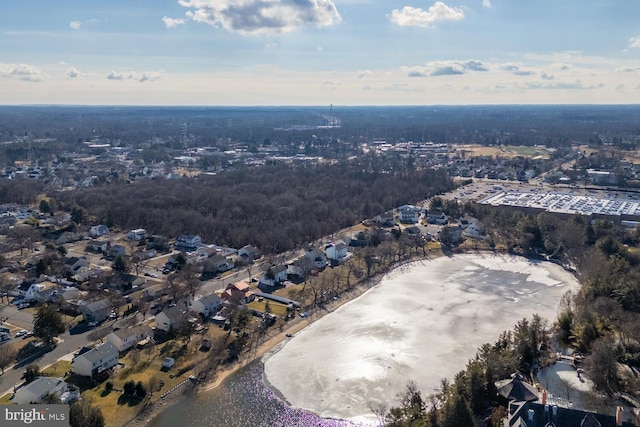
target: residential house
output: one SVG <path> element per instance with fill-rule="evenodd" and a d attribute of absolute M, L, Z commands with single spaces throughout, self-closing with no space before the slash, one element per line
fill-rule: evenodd
<path fill-rule="evenodd" d="M 119 273 L 116 279 L 121 286 L 123 291 L 134 289 L 143 286 L 146 282 L 146 280 L 133 274 L 123 273 Z"/>
<path fill-rule="evenodd" d="M 89 232 L 91 237 L 99 237 L 105 235 L 109 233 L 109 228 L 105 225 L 100 224 L 100 225 L 93 226 L 91 227 Z"/>
<path fill-rule="evenodd" d="M 375 217 L 375 220 L 380 226 L 385 227 L 391 227 L 396 225 L 396 221 L 394 215 L 392 211 L 388 211 Z"/>
<path fill-rule="evenodd" d="M 197 250 L 202 244 L 201 237 L 197 235 L 183 235 L 178 236 L 175 244 L 175 248 L 182 251 L 192 252 Z"/>
<path fill-rule="evenodd" d="M 107 299 L 103 299 L 86 304 L 82 307 L 82 312 L 84 321 L 89 322 L 100 322 L 106 320 L 109 316 L 111 312 L 112 306 L 111 302 Z"/>
<path fill-rule="evenodd" d="M 181 307 L 176 306 L 172 306 L 164 310 L 157 314 L 155 318 L 156 324 L 156 328 L 163 331 L 168 333 L 172 330 L 175 330 L 186 324 L 188 321 L 188 315 L 185 309 Z"/>
<path fill-rule="evenodd" d="M 119 256 L 124 256 L 126 253 L 126 249 L 124 246 L 120 245 L 113 245 L 111 246 L 110 246 L 107 252 L 107 258 L 110 259 L 114 259 L 118 257 Z"/>
<path fill-rule="evenodd" d="M 460 227 L 463 228 L 463 233 L 462 231 L 463 236 L 474 239 L 481 239 L 486 237 L 484 227 L 480 221 L 474 218 L 468 218 L 466 226 L 461 225 Z"/>
<path fill-rule="evenodd" d="M 438 209 L 434 209 L 427 212 L 426 218 L 428 223 L 433 224 L 445 225 L 448 221 L 448 217 L 442 211 Z"/>
<path fill-rule="evenodd" d="M 98 252 L 103 254 L 107 254 L 109 249 L 111 246 L 111 240 L 106 240 L 96 239 L 88 242 L 86 248 L 87 251 Z"/>
<path fill-rule="evenodd" d="M 347 244 L 341 240 L 335 241 L 337 242 L 327 244 L 324 249 L 325 254 L 327 258 L 338 263 L 342 263 L 349 259 L 352 254 L 347 251 Z"/>
<path fill-rule="evenodd" d="M 78 273 L 80 269 L 89 267 L 89 260 L 85 257 L 69 257 L 64 259 L 64 267 L 65 271 L 72 275 Z"/>
<path fill-rule="evenodd" d="M 301 280 L 304 280 L 313 267 L 312 261 L 306 257 L 303 256 L 295 260 L 287 265 L 287 276 L 294 276 Z"/>
<path fill-rule="evenodd" d="M 631 427 L 637 425 L 633 422 L 623 420 L 625 416 L 624 412 L 621 407 L 617 406 L 615 412 L 611 414 L 607 414 L 588 412 L 577 409 L 563 407 L 535 402 L 512 401 L 509 404 L 508 414 L 505 426 L 510 427 L 557 427 L 615 426 L 626 427 Z M 635 417 L 631 413 L 628 417 Z"/>
<path fill-rule="evenodd" d="M 206 317 L 213 315 L 219 311 L 222 306 L 223 301 L 217 294 L 213 293 L 209 295 L 195 300 L 191 302 L 190 307 L 191 311 L 201 314 Z"/>
<path fill-rule="evenodd" d="M 307 249 L 305 256 L 306 258 L 312 261 L 314 268 L 321 270 L 325 268 L 327 264 L 327 258 L 324 252 L 315 247 L 312 246 Z"/>
<path fill-rule="evenodd" d="M 287 278 L 287 266 L 283 265 L 275 265 L 271 266 L 260 278 L 258 283 L 269 286 L 274 286 L 285 281 Z"/>
<path fill-rule="evenodd" d="M 238 255 L 243 264 L 250 264 L 261 256 L 260 250 L 250 245 L 247 245 L 238 250 Z"/>
<path fill-rule="evenodd" d="M 117 348 L 119 352 L 122 352 L 137 345 L 140 341 L 153 337 L 153 332 L 151 328 L 145 325 L 138 325 L 129 328 L 116 330 L 106 336 L 106 340 Z"/>
<path fill-rule="evenodd" d="M 20 388 L 16 392 L 13 401 L 18 404 L 39 404 L 44 403 L 45 399 L 49 394 L 59 398 L 63 393 L 67 391 L 68 387 L 67 383 L 60 378 L 46 377 L 37 377 L 36 379 Z"/>
<path fill-rule="evenodd" d="M 30 280 L 24 280 L 20 285 L 17 290 L 17 297 L 22 297 L 26 301 L 31 301 L 36 299 L 37 294 L 47 287 L 42 283 L 37 283 L 32 279 Z"/>
<path fill-rule="evenodd" d="M 415 237 L 419 237 L 421 234 L 421 229 L 417 226 L 408 226 L 410 227 L 406 227 L 404 231 L 409 236 Z"/>
<path fill-rule="evenodd" d="M 400 215 L 400 219 L 402 223 L 415 224 L 419 222 L 419 218 L 422 211 L 421 209 L 415 206 L 409 205 L 405 205 L 397 209 Z"/>
<path fill-rule="evenodd" d="M 112 343 L 107 342 L 85 352 L 81 352 L 72 359 L 71 364 L 71 368 L 72 372 L 81 376 L 92 377 L 104 371 L 112 368 L 118 364 L 119 351 Z"/>
<path fill-rule="evenodd" d="M 235 266 L 234 262 L 229 258 L 225 257 L 221 255 L 214 255 L 205 262 L 204 268 L 209 272 L 213 273 L 224 272 L 234 268 Z"/>
<path fill-rule="evenodd" d="M 222 292 L 221 297 L 226 300 L 234 304 L 241 304 L 249 302 L 253 300 L 254 296 L 250 289 L 249 284 L 244 281 L 240 281 L 233 284 L 227 285 L 226 289 Z"/>
<path fill-rule="evenodd" d="M 147 233 L 145 229 L 139 228 L 141 229 L 136 229 L 132 230 L 127 233 L 126 238 L 130 240 L 139 241 L 147 237 Z"/>

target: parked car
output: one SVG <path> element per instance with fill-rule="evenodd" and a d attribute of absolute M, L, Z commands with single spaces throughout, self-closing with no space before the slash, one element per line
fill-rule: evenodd
<path fill-rule="evenodd" d="M 24 330 L 21 330 L 15 334 L 15 337 L 18 338 L 23 336 L 27 334 L 28 332 L 29 331 L 22 329 Z"/>
<path fill-rule="evenodd" d="M 24 339 L 34 336 L 34 332 L 32 331 L 28 331 L 25 335 L 24 333 L 23 339 Z"/>

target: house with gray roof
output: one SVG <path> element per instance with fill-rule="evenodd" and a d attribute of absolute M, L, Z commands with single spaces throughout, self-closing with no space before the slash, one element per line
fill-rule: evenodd
<path fill-rule="evenodd" d="M 15 392 L 14 402 L 18 404 L 28 404 L 33 403 L 38 404 L 43 403 L 46 396 L 51 395 L 57 396 L 59 398 L 63 393 L 67 391 L 68 387 L 67 383 L 60 378 L 46 377 L 38 377 L 30 383 L 23 386 Z"/>
<path fill-rule="evenodd" d="M 119 353 L 118 348 L 109 342 L 107 342 L 84 353 L 80 354 L 73 358 L 71 365 L 71 369 L 73 373 L 83 376 L 92 377 L 104 371 L 112 368 L 118 364 L 118 357 Z"/>
<path fill-rule="evenodd" d="M 139 325 L 124 329 L 119 329 L 110 333 L 106 338 L 107 342 L 112 344 L 121 352 L 133 347 L 143 340 L 153 337 L 153 331 L 149 326 L 143 325 Z"/>
<path fill-rule="evenodd" d="M 218 312 L 222 306 L 223 301 L 217 294 L 213 293 L 209 295 L 196 300 L 190 303 L 190 310 L 203 315 L 206 317 L 208 317 Z"/>
<path fill-rule="evenodd" d="M 82 308 L 82 312 L 84 321 L 89 322 L 99 322 L 103 321 L 107 319 L 111 312 L 112 305 L 109 299 L 103 299 L 84 305 Z"/>

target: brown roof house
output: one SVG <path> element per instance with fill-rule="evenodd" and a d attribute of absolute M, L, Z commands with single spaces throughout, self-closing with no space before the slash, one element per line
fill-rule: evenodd
<path fill-rule="evenodd" d="M 240 281 L 233 284 L 229 284 L 223 292 L 222 291 L 221 297 L 226 300 L 234 304 L 241 304 L 246 303 L 252 301 L 254 296 L 250 289 L 249 284 L 244 281 Z"/>

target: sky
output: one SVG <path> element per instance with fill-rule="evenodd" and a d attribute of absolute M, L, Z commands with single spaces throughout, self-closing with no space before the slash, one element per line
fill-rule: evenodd
<path fill-rule="evenodd" d="M 0 4 L 0 104 L 181 105 L 454 105 L 481 104 L 637 104 L 640 100 L 640 0 L 625 0 L 237 0 L 19 0 Z"/>

